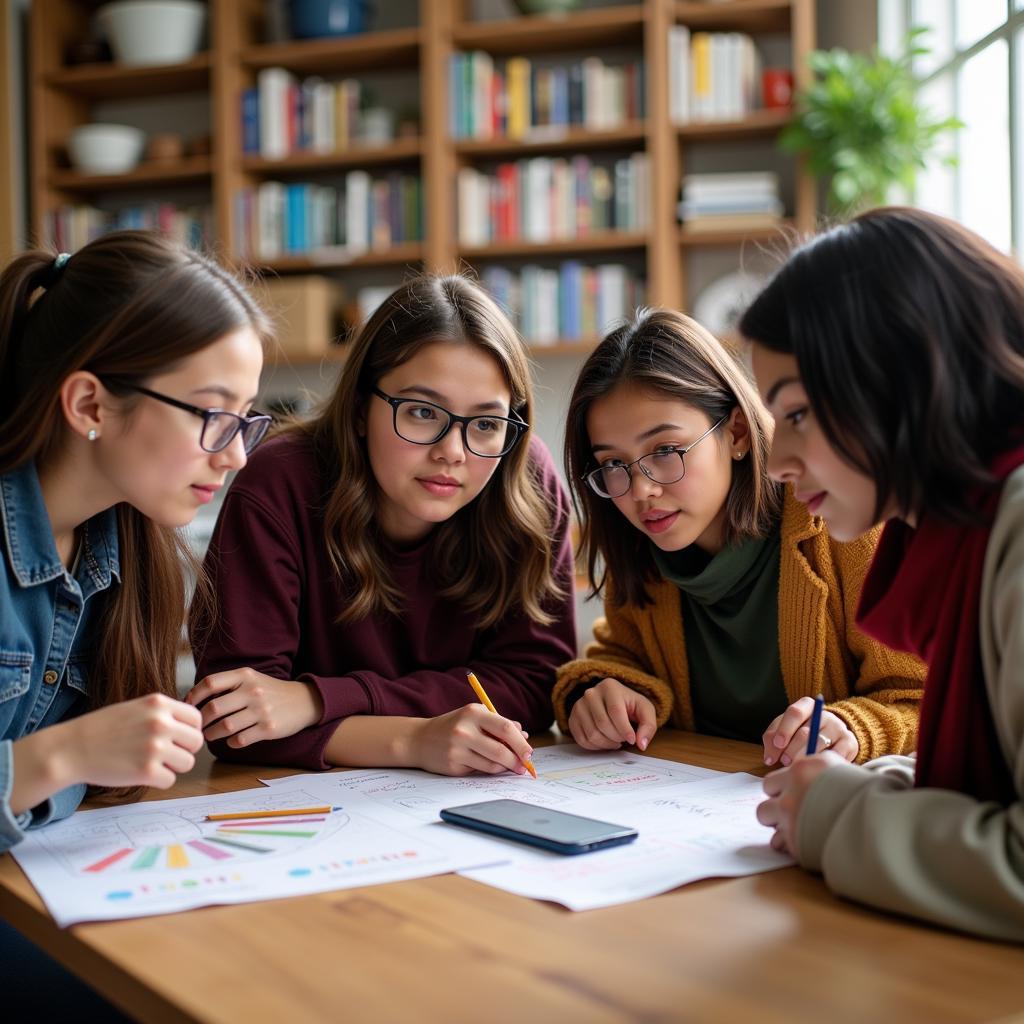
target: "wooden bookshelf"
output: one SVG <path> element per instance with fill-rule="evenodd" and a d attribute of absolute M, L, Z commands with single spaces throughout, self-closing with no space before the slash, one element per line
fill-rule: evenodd
<path fill-rule="evenodd" d="M 264 261 L 263 269 L 278 274 L 325 273 L 341 281 L 400 280 L 412 267 L 441 272 L 531 261 L 552 267 L 569 258 L 588 264 L 619 261 L 646 277 L 648 302 L 686 309 L 690 301 L 687 266 L 702 248 L 735 247 L 738 264 L 747 243 L 767 244 L 814 227 L 816 194 L 812 178 L 799 166 L 783 229 L 686 234 L 676 220 L 680 181 L 699 146 L 727 153 L 730 146 L 765 147 L 767 165 L 780 166 L 772 143 L 789 116 L 787 111 L 758 110 L 739 121 L 672 123 L 669 108 L 668 32 L 677 23 L 696 31 L 732 31 L 788 41 L 798 88 L 810 81 L 806 58 L 815 43 L 815 0 L 651 0 L 582 9 L 558 18 L 536 16 L 474 22 L 470 0 L 412 0 L 411 24 L 344 38 L 274 43 L 262 41 L 263 0 L 209 0 L 209 50 L 172 67 L 128 68 L 110 64 L 64 66 L 66 48 L 87 31 L 95 0 L 34 0 L 30 9 L 31 192 L 33 233 L 42 238 L 46 215 L 61 205 L 102 194 L 106 204 L 165 187 L 208 191 L 215 222 L 215 245 L 234 263 L 261 263 L 236 251 L 238 194 L 268 181 L 324 183 L 362 167 L 376 175 L 417 172 L 422 182 L 424 239 L 354 254 L 332 249 Z M 477 246 L 459 244 L 455 182 L 461 167 L 488 169 L 499 162 L 542 156 L 569 159 L 578 154 L 607 162 L 641 151 L 650 161 L 650 205 L 646 231 L 593 231 L 573 238 L 539 242 L 518 239 Z M 453 139 L 449 123 L 449 62 L 454 54 L 485 51 L 497 62 L 517 56 L 567 64 L 593 52 L 613 51 L 644 63 L 646 103 L 642 117 L 608 128 L 543 128 L 519 138 Z M 305 151 L 274 160 L 243 153 L 240 97 L 262 69 L 282 66 L 298 77 L 317 75 L 330 79 L 402 72 L 417 76 L 420 136 L 326 153 Z M 210 111 L 211 156 L 142 165 L 126 175 L 89 176 L 67 169 L 63 151 L 71 128 L 93 119 L 93 107 L 108 100 L 205 95 Z M 536 357 L 578 357 L 595 343 L 590 339 L 534 347 Z"/>

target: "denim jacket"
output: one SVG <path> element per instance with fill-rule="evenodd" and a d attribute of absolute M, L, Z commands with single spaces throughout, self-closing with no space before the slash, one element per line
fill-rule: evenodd
<path fill-rule="evenodd" d="M 66 788 L 27 812 L 15 815 L 10 806 L 14 770 L 12 741 L 86 711 L 97 631 L 112 582 L 120 579 L 116 514 L 112 508 L 88 520 L 81 529 L 80 552 L 74 577 L 65 569 L 59 557 L 34 464 L 30 463 L 0 476 L 0 512 L 4 573 L 0 585 L 0 853 L 23 839 L 24 831 L 70 815 L 84 798 L 85 785 Z"/>

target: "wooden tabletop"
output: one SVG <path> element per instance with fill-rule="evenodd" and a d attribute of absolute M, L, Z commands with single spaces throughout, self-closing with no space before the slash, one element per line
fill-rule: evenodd
<path fill-rule="evenodd" d="M 738 879 L 700 882 L 652 899 L 580 913 L 506 893 L 451 875 L 296 898 L 58 929 L 10 855 L 0 856 L 0 914 L 130 1014 L 145 1022 L 476 1021 L 534 1024 L 545 1022 L 706 1021 L 929 1022 L 1024 1020 L 1024 950 L 977 940 L 872 912 L 833 897 L 819 879 L 794 868 Z M 664 730 L 647 753 L 721 770 L 762 772 L 758 747 Z M 206 759 L 161 798 L 211 794 L 256 786 L 258 779 L 292 772 L 223 765 Z"/>

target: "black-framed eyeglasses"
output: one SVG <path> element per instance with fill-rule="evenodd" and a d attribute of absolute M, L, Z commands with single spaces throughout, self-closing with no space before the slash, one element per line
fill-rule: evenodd
<path fill-rule="evenodd" d="M 245 453 L 250 454 L 265 436 L 273 421 L 271 416 L 259 413 L 244 416 L 218 408 L 206 409 L 186 403 L 144 387 L 117 380 L 116 385 L 142 394 L 171 406 L 184 410 L 202 418 L 203 424 L 200 436 L 200 446 L 205 452 L 214 453 L 224 450 L 241 431 Z"/>
<path fill-rule="evenodd" d="M 601 497 L 616 498 L 626 494 L 632 486 L 631 467 L 637 465 L 647 478 L 658 484 L 666 485 L 678 482 L 685 476 L 685 455 L 726 421 L 728 414 L 721 418 L 687 447 L 669 447 L 644 455 L 630 463 L 601 466 L 584 474 L 583 479 L 592 490 Z"/>
<path fill-rule="evenodd" d="M 413 444 L 428 445 L 440 442 L 456 423 L 461 429 L 464 445 L 468 451 L 480 457 L 497 458 L 509 453 L 528 429 L 528 425 L 517 417 L 488 415 L 459 416 L 438 405 L 424 400 L 392 397 L 374 386 L 372 393 L 392 406 L 394 433 Z"/>

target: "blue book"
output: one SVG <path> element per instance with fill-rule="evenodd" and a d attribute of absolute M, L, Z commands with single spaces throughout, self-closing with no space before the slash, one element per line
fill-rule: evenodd
<path fill-rule="evenodd" d="M 243 91 L 241 104 L 242 124 L 242 148 L 244 153 L 259 155 L 260 149 L 259 124 L 259 94 L 257 88 L 251 88 Z"/>

